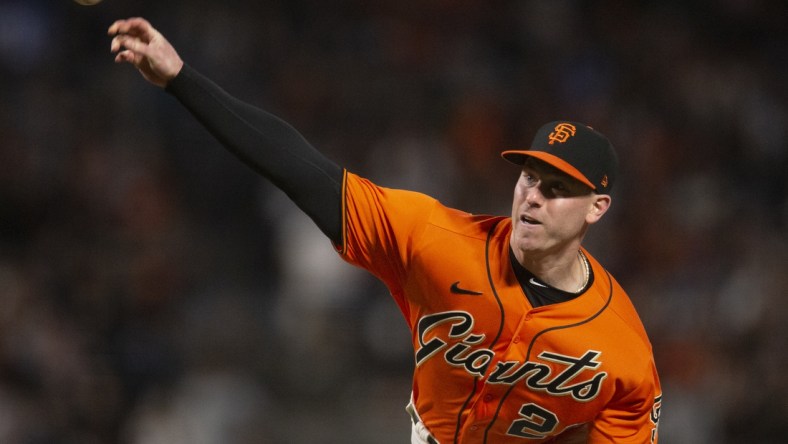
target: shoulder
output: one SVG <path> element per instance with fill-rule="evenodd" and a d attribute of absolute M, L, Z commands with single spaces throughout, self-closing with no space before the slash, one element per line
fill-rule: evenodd
<path fill-rule="evenodd" d="M 610 357 L 615 357 L 614 361 L 620 361 L 619 369 L 626 369 L 632 372 L 631 377 L 638 381 L 642 376 L 642 372 L 653 364 L 653 353 L 651 344 L 644 326 L 638 313 L 629 296 L 610 272 L 603 267 L 592 257 L 586 253 L 593 268 L 595 276 L 593 290 L 604 308 L 599 311 L 598 322 L 594 323 L 599 335 L 598 339 L 602 342 Z"/>
<path fill-rule="evenodd" d="M 508 226 L 508 217 L 487 215 L 485 214 L 474 214 L 460 210 L 445 206 L 438 202 L 434 208 L 429 220 L 429 225 L 435 229 L 458 235 L 482 240 L 486 240 L 494 228 Z M 508 234 L 508 230 L 494 230 L 502 234 Z"/>
<path fill-rule="evenodd" d="M 485 239 L 490 229 L 498 224 L 505 217 L 474 214 L 462 210 L 447 206 L 433 197 L 420 192 L 386 187 L 378 185 L 368 179 L 348 172 L 345 179 L 345 201 L 346 209 L 365 212 L 373 208 L 391 218 L 417 220 L 427 228 L 463 236 Z"/>

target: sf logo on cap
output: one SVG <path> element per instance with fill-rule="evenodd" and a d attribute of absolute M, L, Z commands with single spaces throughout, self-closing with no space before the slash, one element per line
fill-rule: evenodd
<path fill-rule="evenodd" d="M 550 133 L 548 137 L 550 146 L 556 142 L 562 143 L 566 142 L 569 138 L 575 135 L 576 131 L 576 127 L 568 123 L 560 123 L 555 127 L 554 131 Z"/>

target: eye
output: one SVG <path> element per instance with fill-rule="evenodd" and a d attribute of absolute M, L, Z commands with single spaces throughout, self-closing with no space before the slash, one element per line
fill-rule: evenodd
<path fill-rule="evenodd" d="M 565 192 L 569 191 L 568 187 L 565 183 L 561 182 L 553 182 L 551 185 L 551 189 L 556 192 Z"/>
<path fill-rule="evenodd" d="M 548 194 L 552 197 L 568 197 L 574 195 L 574 191 L 572 187 L 566 182 L 562 180 L 555 180 L 548 183 L 545 188 L 547 189 L 546 195 Z"/>
<path fill-rule="evenodd" d="M 527 172 L 523 172 L 522 175 L 523 180 L 525 185 L 530 187 L 536 185 L 538 181 L 538 179 L 534 174 Z"/>
<path fill-rule="evenodd" d="M 593 191 L 578 181 L 575 181 L 571 179 L 560 179 L 550 183 L 550 191 L 554 196 L 561 197 L 577 197 L 589 194 Z"/>

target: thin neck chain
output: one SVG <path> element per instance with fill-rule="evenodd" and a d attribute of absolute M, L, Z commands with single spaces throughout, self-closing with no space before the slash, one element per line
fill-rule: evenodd
<path fill-rule="evenodd" d="M 579 293 L 585 288 L 589 281 L 590 277 L 590 266 L 587 259 L 580 249 L 578 252 L 579 258 L 583 267 L 584 271 L 584 280 L 582 284 L 575 293 Z"/>

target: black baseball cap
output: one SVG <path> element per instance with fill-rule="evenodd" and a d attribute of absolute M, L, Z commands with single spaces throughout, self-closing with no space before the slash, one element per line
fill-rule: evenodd
<path fill-rule="evenodd" d="M 581 123 L 570 121 L 555 121 L 543 125 L 537 132 L 529 150 L 508 150 L 501 153 L 502 157 L 515 164 L 522 165 L 528 157 L 533 157 L 545 162 L 552 166 L 586 184 L 596 192 L 602 194 L 609 193 L 616 177 L 618 168 L 618 158 L 613 146 L 606 137 L 589 126 Z"/>

